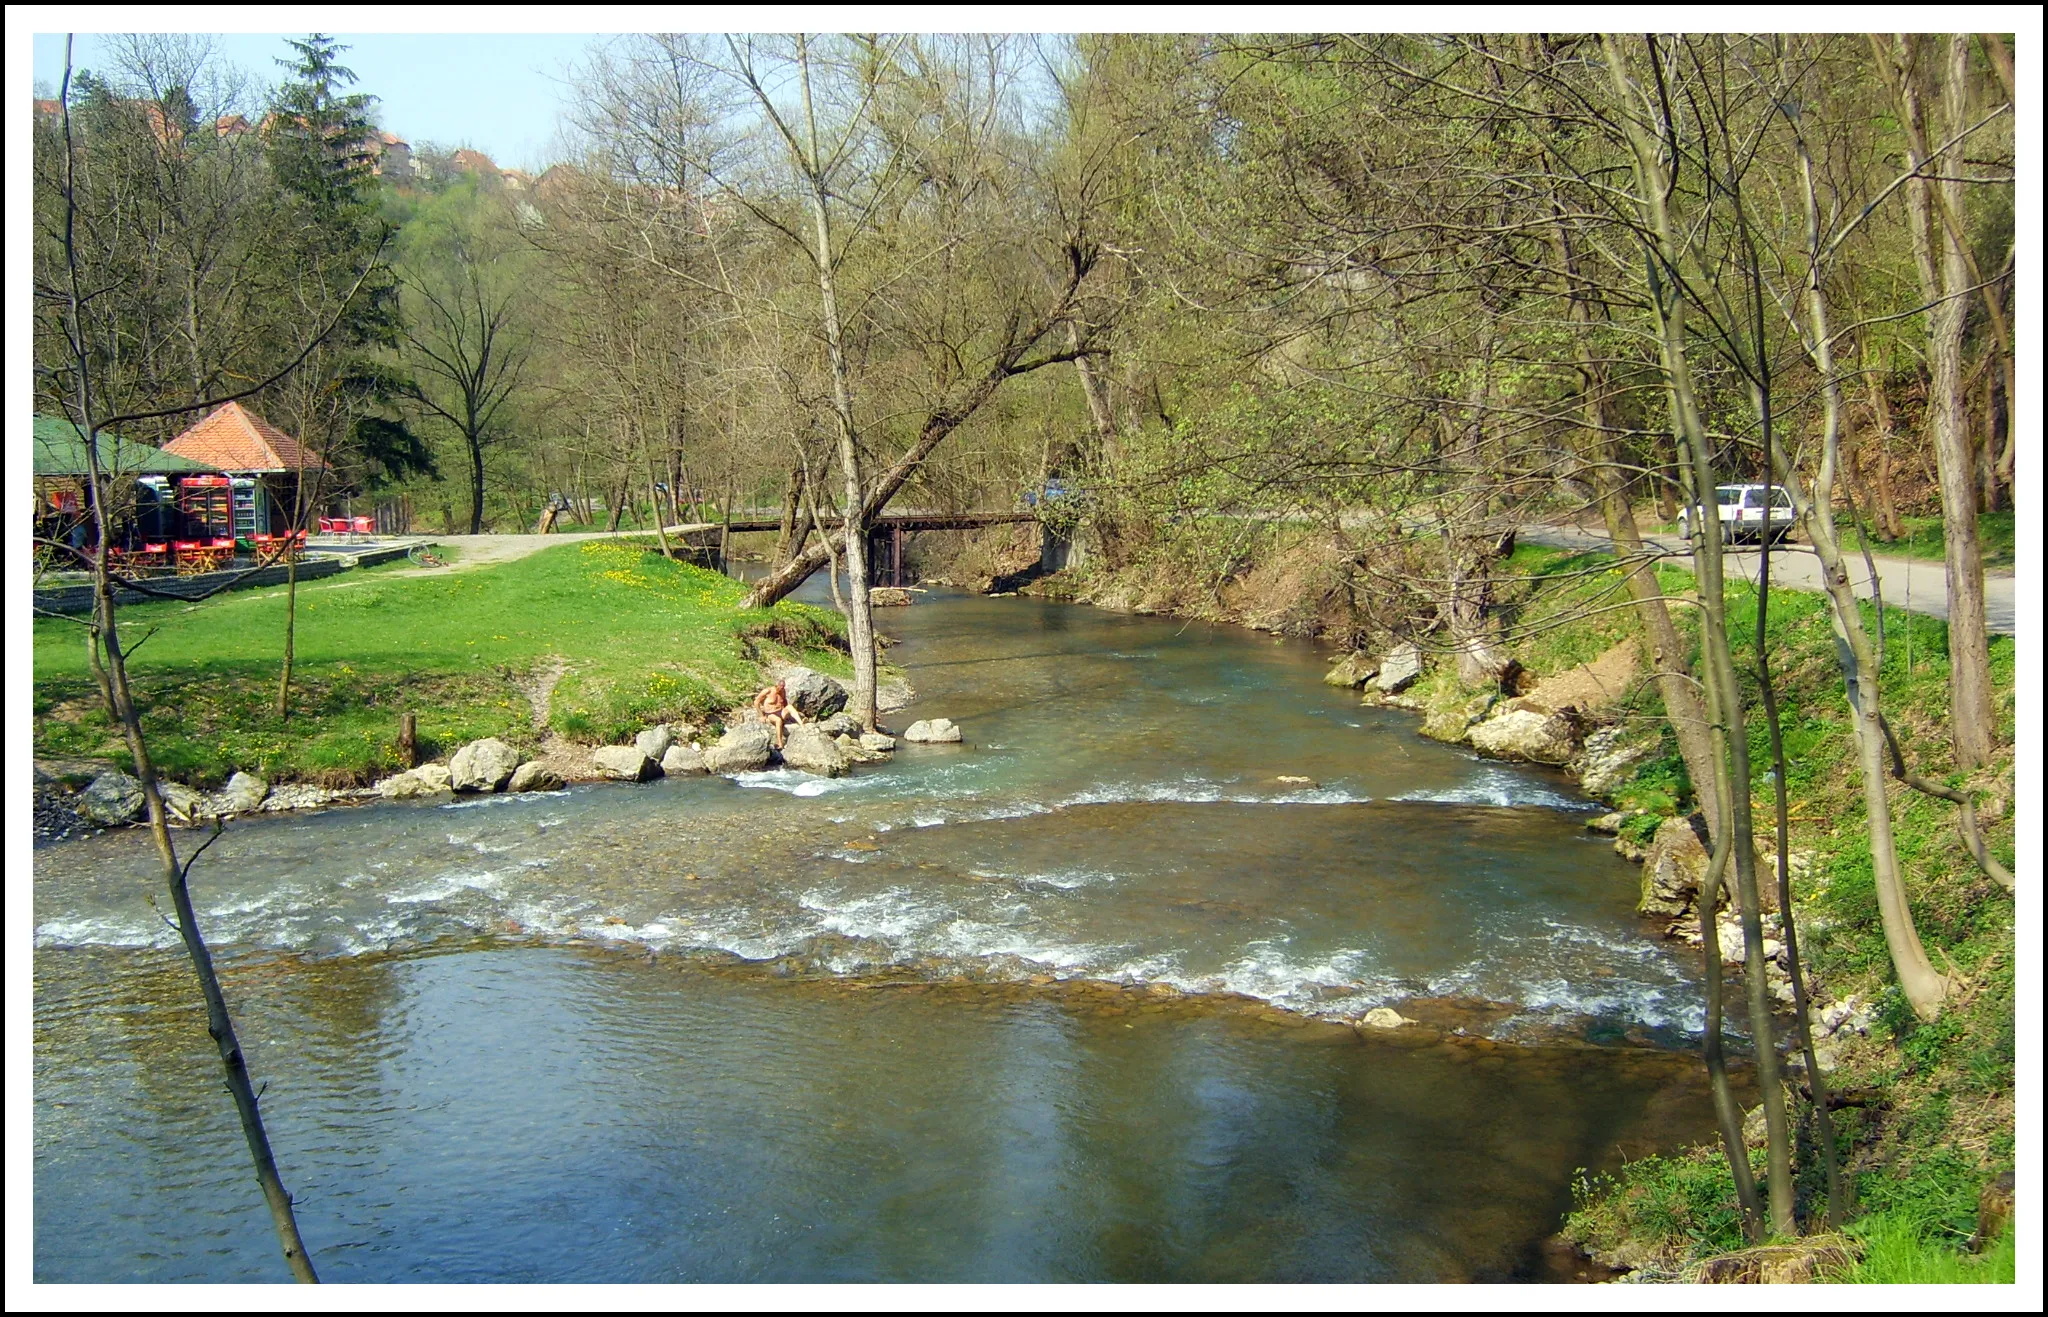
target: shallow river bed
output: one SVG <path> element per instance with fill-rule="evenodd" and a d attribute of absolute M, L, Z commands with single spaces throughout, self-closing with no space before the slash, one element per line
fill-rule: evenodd
<path fill-rule="evenodd" d="M 1024 600 L 934 597 L 879 616 L 921 697 L 891 725 L 943 714 L 963 725 L 965 746 L 903 747 L 894 762 L 831 781 L 784 772 L 346 811 L 239 823 L 199 862 L 194 892 L 225 972 L 315 1263 L 336 1280 L 1500 1279 L 1544 1276 L 1538 1244 L 1568 1207 L 1571 1176 L 1708 1132 L 1697 1062 L 1672 1050 L 1698 1027 L 1696 970 L 1632 914 L 1637 873 L 1582 827 L 1587 804 L 1551 772 L 1482 761 L 1415 736 L 1412 719 L 1321 686 L 1313 649 L 1243 632 Z M 118 833 L 36 853 L 36 1271 L 39 1279 L 274 1279 L 281 1273 L 174 937 L 158 917 L 145 839 Z M 1364 1033 L 1338 1023 L 1380 1004 L 1466 1028 L 1463 1039 Z"/>

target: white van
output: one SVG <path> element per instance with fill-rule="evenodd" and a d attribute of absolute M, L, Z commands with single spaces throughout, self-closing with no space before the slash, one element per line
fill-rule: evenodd
<path fill-rule="evenodd" d="M 1760 484 L 1719 485 L 1716 489 L 1717 511 L 1725 542 L 1733 543 L 1746 539 L 1761 540 L 1767 532 L 1774 542 L 1782 541 L 1795 524 L 1795 514 L 1789 494 L 1781 487 L 1770 487 Z M 1694 529 L 1691 519 L 1694 508 L 1687 507 L 1680 510 L 1678 522 L 1680 534 L 1689 543 L 1694 539 Z"/>

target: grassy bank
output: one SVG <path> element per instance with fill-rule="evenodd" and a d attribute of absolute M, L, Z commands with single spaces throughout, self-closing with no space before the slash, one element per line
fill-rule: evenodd
<path fill-rule="evenodd" d="M 661 558 L 645 540 L 619 539 L 558 546 L 510 563 L 448 574 L 410 575 L 394 567 L 313 583 L 299 588 L 291 717 L 275 714 L 286 603 L 282 589 L 228 594 L 198 605 L 163 601 L 123 609 L 120 620 L 151 750 L 168 776 L 197 785 L 217 784 L 238 769 L 332 785 L 364 783 L 398 768 L 396 740 L 401 714 L 415 712 L 423 752 L 432 756 L 484 735 L 531 747 L 539 737 L 527 691 L 535 675 L 563 670 L 550 702 L 551 730 L 574 740 L 611 743 L 664 719 L 705 722 L 746 697 L 764 660 L 781 656 L 843 673 L 843 624 L 836 614 L 788 602 L 769 610 L 736 611 L 745 588 L 723 576 Z M 34 631 L 34 742 L 39 755 L 116 758 L 124 753 L 92 686 L 82 628 L 69 621 L 38 619 Z"/>
<path fill-rule="evenodd" d="M 1964 985 L 1960 1000 L 1935 1024 L 1919 1024 L 1895 989 L 1879 920 L 1862 793 L 1824 596 L 1780 589 L 1770 596 L 1765 647 L 1779 695 L 1791 821 L 1788 850 L 1812 857 L 1794 889 L 1795 916 L 1821 1004 L 1856 997 L 1872 1005 L 1870 1036 L 1843 1043 L 1833 1083 L 1866 1103 L 1834 1114 L 1857 1205 L 1851 1231 L 1865 1250 L 1854 1279 L 2011 1279 L 2011 1244 L 1997 1246 L 1983 1261 L 1961 1250 L 1975 1229 L 1981 1187 L 2014 1164 L 2015 991 L 2013 899 L 1977 870 L 1957 834 L 1954 806 L 1893 784 L 1889 792 L 1898 847 L 1918 930 L 1938 966 L 1952 969 Z M 1273 535 L 1262 550 L 1201 581 L 1201 543 L 1127 560 L 1114 572 L 1073 572 L 1047 583 L 1046 593 L 1120 607 L 1194 615 L 1351 642 L 1346 620 L 1357 616 L 1312 537 Z M 1615 1178 L 1586 1183 L 1566 1230 L 1580 1244 L 1676 1275 L 1688 1262 L 1743 1245 L 1732 1184 L 1717 1146 L 1632 1164 Z M 1610 557 L 1525 545 L 1510 558 L 1496 597 L 1516 657 L 1539 678 L 1587 662 L 1638 631 Z M 1974 790 L 1991 849 L 2012 864 L 2015 790 L 2013 752 L 1967 780 L 1949 773 L 1947 626 L 1937 620 L 1888 608 L 1883 615 L 1883 696 L 1910 763 L 1926 775 Z M 1653 684 L 1639 681 L 1616 716 L 1651 751 L 1609 799 L 1636 815 L 1625 829 L 1645 841 L 1662 818 L 1691 810 L 1694 794 Z M 1747 703 L 1758 823 L 1774 818 L 1769 746 L 1756 677 L 1756 592 L 1736 585 L 1727 602 Z M 2015 739 L 2015 641 L 1994 637 L 1990 653 L 2005 746 Z M 1445 664 L 1435 664 L 1411 692 L 1429 713 L 1463 709 L 1474 699 Z M 1815 1222 L 1825 1205 L 1808 1106 L 1800 1179 L 1802 1219 Z M 1681 600 L 1697 587 L 1692 574 L 1668 568 L 1660 575 L 1666 594 Z M 1682 631 L 1693 631 L 1693 611 L 1674 605 Z M 1877 632 L 1878 614 L 1866 605 L 1865 624 Z"/>
<path fill-rule="evenodd" d="M 2011 1246 L 1982 1260 L 1960 1251 L 1977 1227 L 1978 1194 L 1987 1180 L 2014 1165 L 2015 1000 L 2013 899 L 1977 869 L 1960 840 L 1953 806 L 1893 783 L 1890 798 L 1899 859 L 1907 878 L 1916 928 L 1940 967 L 1952 968 L 1965 985 L 1960 1000 L 1935 1024 L 1919 1024 L 1894 985 L 1878 912 L 1863 798 L 1826 600 L 1819 594 L 1779 590 L 1770 595 L 1764 646 L 1779 695 L 1791 821 L 1787 849 L 1812 856 L 1812 867 L 1794 883 L 1794 903 L 1806 961 L 1824 1002 L 1856 996 L 1874 1004 L 1871 1034 L 1844 1047 L 1833 1085 L 1860 1091 L 1866 1105 L 1835 1113 L 1859 1215 L 1849 1230 L 1866 1251 L 1853 1279 L 2011 1279 Z M 1743 1246 L 1731 1178 L 1717 1146 L 1633 1164 L 1611 1180 L 1587 1185 L 1566 1231 L 1584 1246 L 1648 1259 L 1673 1271 L 1696 1259 Z M 1991 848 L 2009 867 L 2013 861 L 2015 784 L 2012 753 L 1967 781 L 1947 768 L 1949 676 L 1945 622 L 1888 608 L 1883 617 L 1882 690 L 1909 762 L 1931 776 L 1975 790 Z M 1525 665 L 1542 676 L 1582 663 L 1634 631 L 1630 611 L 1594 611 L 1616 601 L 1620 578 L 1600 556 L 1525 546 L 1513 556 L 1501 611 L 1521 637 L 1512 648 Z M 1621 808 L 1646 811 L 1632 830 L 1645 837 L 1662 817 L 1692 808 L 1692 790 L 1652 685 L 1644 682 L 1624 717 L 1661 733 L 1661 746 L 1612 797 Z M 1769 735 L 1757 675 L 1757 592 L 1738 584 L 1728 594 L 1729 622 L 1743 683 L 1760 829 L 1774 817 Z M 1996 637 L 1991 653 L 2005 745 L 2015 738 L 2015 642 Z M 1800 1179 L 1802 1218 L 1815 1222 L 1825 1208 L 1825 1182 L 1815 1158 L 1809 1106 Z M 1448 673 L 1437 672 L 1427 696 L 1434 708 L 1467 698 Z M 1679 598 L 1697 585 L 1687 573 L 1665 571 L 1666 593 Z M 1690 610 L 1678 608 L 1682 630 L 1696 635 Z M 1866 604 L 1863 622 L 1877 635 L 1879 615 Z"/>

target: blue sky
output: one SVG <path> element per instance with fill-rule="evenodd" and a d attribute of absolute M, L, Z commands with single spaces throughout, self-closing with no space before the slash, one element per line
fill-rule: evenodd
<path fill-rule="evenodd" d="M 333 34 L 350 48 L 340 61 L 359 76 L 354 89 L 378 96 L 377 116 L 382 125 L 412 143 L 472 144 L 504 167 L 536 169 L 552 161 L 558 116 L 567 95 L 567 70 L 598 37 L 593 34 Z M 273 61 L 290 53 L 282 35 L 238 33 L 216 36 L 220 55 L 262 84 L 274 84 L 286 75 Z M 33 78 L 56 88 L 63 74 L 63 35 L 37 33 L 33 39 Z M 81 33 L 74 46 L 74 65 L 89 69 L 106 65 L 101 38 Z"/>

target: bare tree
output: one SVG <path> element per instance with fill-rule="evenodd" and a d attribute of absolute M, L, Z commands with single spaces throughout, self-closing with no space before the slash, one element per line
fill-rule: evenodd
<path fill-rule="evenodd" d="M 518 319 L 523 300 L 513 271 L 507 270 L 510 244 L 481 222 L 449 226 L 433 236 L 435 252 L 415 255 L 402 270 L 405 354 L 416 378 L 411 396 L 423 410 L 456 430 L 467 458 L 470 493 L 468 534 L 483 533 L 485 497 L 485 449 L 495 440 L 502 410 L 522 384 L 531 349 Z"/>

